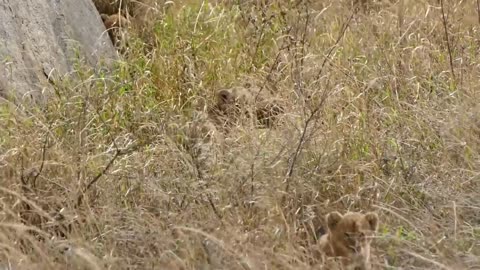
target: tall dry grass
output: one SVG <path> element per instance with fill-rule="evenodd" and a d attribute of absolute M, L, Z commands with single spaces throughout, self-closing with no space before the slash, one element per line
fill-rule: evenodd
<path fill-rule="evenodd" d="M 479 46 L 480 22 L 475 1 L 378 1 L 364 9 L 353 9 L 349 1 L 175 1 L 165 14 L 159 12 L 155 21 L 136 38 L 133 31 L 129 50 L 112 72 L 95 71 L 83 65 L 80 58 L 74 74 L 58 78 L 46 106 L 41 108 L 4 101 L 0 107 L 0 268 L 12 269 L 326 269 L 316 256 L 314 232 L 329 211 L 376 210 L 381 218 L 380 230 L 373 244 L 373 269 L 478 269 L 480 265 L 480 145 Z M 188 127 L 197 119 L 194 111 L 201 100 L 212 103 L 214 90 L 240 84 L 246 81 L 267 86 L 288 105 L 280 125 L 273 129 L 256 129 L 247 125 L 235 127 L 220 141 L 206 141 L 200 150 L 208 160 L 201 160 L 188 135 Z"/>

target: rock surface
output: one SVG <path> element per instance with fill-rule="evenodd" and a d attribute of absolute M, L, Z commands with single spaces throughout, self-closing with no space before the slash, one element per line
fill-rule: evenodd
<path fill-rule="evenodd" d="M 35 100 L 42 99 L 44 90 L 51 88 L 48 78 L 55 74 L 61 76 L 73 70 L 73 66 L 78 56 L 94 68 L 101 59 L 110 60 L 116 58 L 116 54 L 100 17 L 91 0 L 0 0 L 0 97 L 4 98 L 13 96 L 23 98 L 27 97 Z"/>

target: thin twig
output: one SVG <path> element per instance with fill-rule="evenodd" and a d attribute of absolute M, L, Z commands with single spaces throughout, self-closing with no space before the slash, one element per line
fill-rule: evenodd
<path fill-rule="evenodd" d="M 305 122 L 304 129 L 303 127 L 302 133 L 297 145 L 295 152 L 291 158 L 285 178 L 284 182 L 286 182 L 285 194 L 288 194 L 290 187 L 291 183 L 291 179 L 294 172 L 295 165 L 301 150 L 306 140 L 307 131 L 310 124 L 316 117 L 321 108 L 322 108 L 328 97 L 328 91 L 325 91 L 320 102 L 317 106 L 311 113 Z M 356 12 L 353 12 L 352 14 L 343 25 L 334 45 L 328 51 L 317 75 L 317 81 L 321 76 L 325 66 L 327 62 L 330 58 L 333 52 L 338 45 L 345 33 L 349 26 L 352 19 Z M 284 196 L 283 200 L 286 198 Z"/>
<path fill-rule="evenodd" d="M 451 202 L 453 203 L 453 207 L 454 223 L 454 240 L 457 241 L 457 222 L 458 224 L 457 219 L 457 210 L 456 203 L 455 201 Z"/>
<path fill-rule="evenodd" d="M 20 160 L 21 164 L 20 175 L 20 179 L 22 183 L 22 187 L 25 188 L 27 187 L 27 180 L 25 174 L 25 166 L 24 157 L 25 156 L 21 155 L 21 162 Z"/>
<path fill-rule="evenodd" d="M 480 0 L 477 0 L 476 4 L 477 2 L 477 12 L 478 22 L 480 25 Z"/>
<path fill-rule="evenodd" d="M 215 205 L 210 194 L 206 193 L 207 199 L 215 215 L 217 216 L 219 220 L 222 220 L 222 216 Z"/>
<path fill-rule="evenodd" d="M 303 146 L 306 141 L 306 137 L 308 128 L 312 120 L 316 118 L 317 114 L 323 106 L 323 105 L 327 99 L 328 95 L 324 95 L 320 103 L 314 111 L 313 111 L 305 122 L 304 128 L 303 128 L 301 136 L 299 140 L 295 151 L 291 159 L 285 178 L 286 185 L 285 190 L 285 194 L 288 194 L 290 186 L 291 179 L 294 172 L 295 165 L 301 150 Z"/>
<path fill-rule="evenodd" d="M 404 4 L 405 0 L 400 0 L 398 6 L 397 15 L 398 13 L 398 24 L 399 38 L 398 45 L 400 45 L 399 55 L 400 53 L 400 55 L 397 62 L 398 68 L 401 71 L 399 72 L 403 71 L 403 67 L 402 63 L 403 57 L 403 50 L 405 42 L 403 27 L 404 19 L 404 9 L 405 5 Z"/>
<path fill-rule="evenodd" d="M 294 73 L 293 75 L 295 88 L 295 92 L 299 95 L 305 100 L 305 93 L 303 80 L 302 76 L 304 68 L 305 59 L 306 51 L 307 38 L 308 26 L 310 22 L 310 14 L 307 3 L 305 3 L 306 16 L 304 24 L 302 30 L 300 44 L 301 42 L 301 50 L 299 55 L 295 49 L 294 58 L 295 67 L 293 71 Z M 301 14 L 299 10 L 299 17 Z"/>
<path fill-rule="evenodd" d="M 48 131 L 45 135 L 45 138 L 44 143 L 42 149 L 42 159 L 40 167 L 38 171 L 34 176 L 32 180 L 32 188 L 35 189 L 36 187 L 36 181 L 38 177 L 39 177 L 43 170 L 45 162 L 47 149 L 49 135 L 48 137 Z"/>
<path fill-rule="evenodd" d="M 260 33 L 257 34 L 259 34 L 258 39 L 255 46 L 255 50 L 253 51 L 252 58 L 252 65 L 248 68 L 251 69 L 253 65 L 254 67 L 255 60 L 258 52 L 263 41 L 264 40 L 266 27 L 267 25 L 274 16 L 273 15 L 268 18 L 266 18 L 266 14 L 264 9 L 262 9 L 262 25 L 260 29 Z"/>
<path fill-rule="evenodd" d="M 263 90 L 266 88 L 267 82 L 271 82 L 271 77 L 276 67 L 278 67 L 278 66 L 280 59 L 281 53 L 291 45 L 288 44 L 283 46 L 282 46 L 277 53 L 274 61 L 271 67 L 270 68 L 269 72 L 265 78 L 259 90 L 255 96 L 254 100 L 256 103 L 258 99 Z M 291 28 L 290 28 L 287 33 L 286 35 L 289 35 L 291 30 Z"/>
<path fill-rule="evenodd" d="M 342 26 L 341 30 L 334 44 L 329 50 L 326 55 L 323 61 L 318 73 L 317 72 L 316 80 L 318 81 L 323 73 L 325 65 L 330 59 L 331 54 L 332 54 L 337 47 L 342 38 L 344 37 L 345 33 L 349 26 L 351 21 L 356 13 L 357 12 L 352 12 L 351 16 L 348 19 Z"/>
<path fill-rule="evenodd" d="M 451 268 L 441 263 L 425 257 L 417 253 L 404 249 L 405 250 L 401 250 L 405 253 L 412 256 L 425 262 L 432 263 L 430 264 L 435 265 L 435 269 L 438 269 L 451 270 Z"/>
<path fill-rule="evenodd" d="M 97 183 L 100 178 L 107 173 L 107 172 L 113 164 L 118 157 L 128 154 L 134 151 L 138 148 L 138 144 L 137 146 L 130 147 L 129 149 L 125 150 L 121 150 L 117 148 L 117 149 L 114 155 L 103 169 L 102 171 L 98 173 L 95 177 L 90 180 L 89 182 L 81 191 L 77 196 L 76 205 L 77 208 L 82 204 L 85 194 L 93 185 Z"/>
<path fill-rule="evenodd" d="M 447 19 L 445 15 L 444 6 L 444 1 L 442 0 L 440 0 L 442 17 L 443 27 L 444 25 L 445 39 L 447 44 L 447 48 L 448 50 L 450 67 L 452 75 L 453 80 L 456 81 L 456 77 L 455 77 L 453 61 L 452 51 L 449 38 L 448 29 L 448 25 Z"/>
<path fill-rule="evenodd" d="M 78 207 L 82 204 L 85 193 L 106 173 L 113 164 L 116 159 L 120 156 L 120 152 L 118 149 L 115 154 L 101 172 L 99 173 L 92 179 L 90 181 L 82 190 L 78 195 L 76 203 L 76 207 Z"/>

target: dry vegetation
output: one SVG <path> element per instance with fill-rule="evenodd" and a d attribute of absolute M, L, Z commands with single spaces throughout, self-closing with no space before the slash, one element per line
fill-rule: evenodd
<path fill-rule="evenodd" d="M 377 1 L 360 9 L 353 9 L 347 0 L 301 1 L 169 1 L 170 8 L 155 9 L 155 19 L 138 35 L 133 31 L 127 52 L 112 72 L 90 70 L 79 60 L 75 74 L 58 77 L 46 107 L 39 108 L 20 102 L 3 102 L 0 108 L 0 269 L 336 269 L 321 266 L 314 232 L 329 211 L 376 211 L 380 218 L 379 232 L 373 242 L 372 259 L 373 269 L 480 269 L 480 79 L 480 18 L 477 1 L 433 1 L 419 0 Z M 213 135 L 203 140 L 193 140 L 188 129 L 201 121 L 202 109 L 213 103 L 216 90 L 246 83 L 253 83 L 266 89 L 285 102 L 285 111 L 276 127 L 259 129 L 247 123 L 230 128 L 218 141 Z"/>

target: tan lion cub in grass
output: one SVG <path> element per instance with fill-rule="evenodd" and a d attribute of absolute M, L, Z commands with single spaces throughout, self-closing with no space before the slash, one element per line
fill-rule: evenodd
<path fill-rule="evenodd" d="M 370 251 L 371 241 L 378 228 L 379 219 L 377 214 L 373 212 L 369 212 L 365 214 L 354 212 L 350 212 L 343 215 L 336 211 L 330 213 L 326 216 L 327 230 L 326 234 L 322 235 L 319 241 L 320 250 L 324 256 L 335 257 L 340 257 L 341 262 L 345 269 L 362 270 L 366 270 L 370 269 Z"/>
<path fill-rule="evenodd" d="M 101 17 L 113 45 L 118 49 L 125 49 L 124 46 L 126 46 L 126 36 L 127 34 L 126 29 L 130 26 L 130 22 L 127 18 L 120 14 L 115 14 L 109 15 L 105 14 L 101 14 Z"/>
<path fill-rule="evenodd" d="M 216 103 L 210 111 L 210 114 L 217 123 L 222 126 L 240 119 L 244 117 L 254 120 L 259 127 L 272 128 L 278 121 L 278 116 L 284 112 L 284 108 L 279 99 L 274 98 L 267 94 L 267 90 L 263 91 L 264 93 L 257 87 L 252 86 L 250 87 L 233 87 L 229 89 L 222 89 L 216 93 Z"/>

